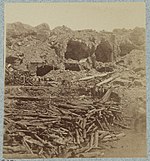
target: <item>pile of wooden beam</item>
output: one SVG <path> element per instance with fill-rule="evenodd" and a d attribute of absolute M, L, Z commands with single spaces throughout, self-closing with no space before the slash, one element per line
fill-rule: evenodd
<path fill-rule="evenodd" d="M 62 100 L 57 98 L 48 100 L 32 99 L 26 101 L 20 97 L 12 98 L 16 100 L 12 106 L 5 106 L 5 117 L 4 150 L 4 154 L 12 153 L 23 154 L 36 154 L 40 157 L 72 157 L 76 154 L 97 147 L 104 141 L 109 141 L 116 136 L 115 131 L 116 126 L 123 128 L 128 128 L 127 126 L 120 123 L 124 121 L 121 109 L 120 103 L 116 102 L 108 101 L 108 98 L 112 90 L 108 90 L 101 100 L 89 103 L 73 103 L 66 100 L 68 99 Z M 69 153 L 69 156 L 64 155 Z"/>

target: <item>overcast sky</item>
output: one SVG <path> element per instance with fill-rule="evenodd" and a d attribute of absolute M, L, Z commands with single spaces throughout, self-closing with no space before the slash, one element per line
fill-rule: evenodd
<path fill-rule="evenodd" d="M 145 3 L 141 2 L 132 2 L 120 3 L 116 2 L 112 3 L 107 3 L 103 2 L 99 3 L 94 3 L 9 3 L 5 4 L 5 22 L 7 23 L 20 22 L 34 26 L 38 25 L 42 23 L 48 23 L 51 29 L 55 27 L 64 25 L 73 29 L 94 29 L 98 31 L 102 30 L 111 31 L 115 28 L 124 28 L 131 29 L 137 26 L 141 27 L 145 27 Z"/>

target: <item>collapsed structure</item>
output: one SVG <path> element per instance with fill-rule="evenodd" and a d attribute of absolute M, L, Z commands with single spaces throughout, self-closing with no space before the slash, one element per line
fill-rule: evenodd
<path fill-rule="evenodd" d="M 78 70 L 79 72 L 78 64 L 82 64 L 84 70 L 85 69 L 100 68 L 100 62 L 105 63 L 110 62 L 114 62 L 120 57 L 130 53 L 134 49 L 143 49 L 144 44 L 145 44 L 143 36 L 145 32 L 143 28 L 136 28 L 133 30 L 127 30 L 121 33 L 119 29 L 112 32 L 107 32 L 103 31 L 101 32 L 97 32 L 93 30 L 84 30 L 74 31 L 64 26 L 60 27 L 57 27 L 51 31 L 47 24 L 42 24 L 36 27 L 35 28 L 18 22 L 19 23 L 9 24 L 7 26 L 7 31 L 6 48 L 7 46 L 6 55 L 6 63 L 10 64 L 15 67 L 15 66 L 19 69 L 21 65 L 27 67 L 31 71 L 32 69 L 36 70 L 36 67 L 40 65 L 46 65 L 50 66 L 49 70 L 55 69 Z M 137 32 L 141 33 L 138 36 Z"/>
<path fill-rule="evenodd" d="M 74 31 L 64 26 L 57 27 L 51 31 L 47 24 L 42 24 L 36 27 L 32 27 L 21 23 L 16 23 L 7 25 L 6 54 L 5 83 L 6 87 L 5 94 L 5 115 L 4 150 L 4 154 L 30 154 L 34 157 L 86 157 L 88 151 L 102 146 L 102 143 L 120 139 L 120 137 L 125 135 L 121 129 L 131 129 L 130 124 L 127 120 L 125 114 L 125 107 L 128 107 L 128 101 L 125 99 L 132 99 L 125 96 L 126 90 L 129 89 L 131 94 L 133 89 L 139 91 L 145 87 L 145 53 L 144 49 L 145 43 L 144 38 L 145 30 L 142 28 L 136 28 L 132 30 L 116 29 L 112 32 L 107 32 L 103 31 L 99 32 L 92 30 L 82 30 Z M 144 102 L 142 95 L 139 94 L 141 100 Z M 132 102 L 136 102 L 136 96 Z"/>

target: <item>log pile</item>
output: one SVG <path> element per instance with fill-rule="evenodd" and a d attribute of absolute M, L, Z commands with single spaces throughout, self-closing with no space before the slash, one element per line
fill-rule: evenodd
<path fill-rule="evenodd" d="M 107 101 L 111 91 L 112 90 L 108 90 L 101 100 L 97 101 L 91 101 L 80 103 L 79 104 L 77 99 L 75 104 L 65 98 L 55 98 L 47 99 L 43 100 L 33 99 L 28 100 L 28 102 L 21 97 L 12 98 L 16 100 L 11 106 L 5 106 L 5 118 L 4 125 L 5 123 L 4 146 L 4 153 L 7 154 L 15 153 L 20 154 L 27 154 L 36 155 L 43 158 L 52 157 L 74 157 L 78 154 L 89 150 L 93 148 L 98 148 L 102 142 L 110 141 L 114 139 L 118 139 L 116 132 L 116 128 L 128 128 L 124 123 L 120 102 Z"/>

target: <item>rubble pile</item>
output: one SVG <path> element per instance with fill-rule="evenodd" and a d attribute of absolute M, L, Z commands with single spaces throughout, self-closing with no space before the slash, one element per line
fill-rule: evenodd
<path fill-rule="evenodd" d="M 73 72 L 72 70 L 66 79 L 67 80 L 62 79 L 62 84 L 45 88 L 39 86 L 35 87 L 36 86 L 13 87 L 13 91 L 11 91 L 11 87 L 7 88 L 5 96 L 6 96 L 5 109 L 5 119 L 4 123 L 5 127 L 4 138 L 4 153 L 9 154 L 29 154 L 35 158 L 60 157 L 80 157 L 80 155 L 84 156 L 87 152 L 97 148 L 103 149 L 103 144 L 116 140 L 125 135 L 122 131 L 122 129 L 129 129 L 131 128 L 124 116 L 120 96 L 115 92 L 115 88 L 120 84 L 116 83 L 117 79 L 122 78 L 120 74 L 112 72 L 96 73 L 92 75 L 81 75 L 71 80 Z M 55 74 L 61 77 L 61 75 Z"/>
<path fill-rule="evenodd" d="M 132 116 L 128 113 L 126 108 L 132 104 L 133 104 L 133 99 L 131 100 L 127 97 L 131 97 L 132 91 L 133 90 L 139 91 L 143 86 L 138 87 L 134 86 L 135 76 L 141 76 L 127 70 L 127 72 L 124 67 L 124 70 L 118 74 L 118 72 L 108 72 L 100 73 L 92 71 L 88 75 L 80 72 L 66 71 L 66 74 L 55 70 L 50 72 L 53 76 L 53 80 L 58 81 L 58 84 L 44 87 L 42 86 L 21 86 L 7 87 L 5 91 L 5 99 L 4 144 L 4 154 L 16 155 L 30 154 L 30 157 L 39 158 L 46 158 L 50 157 L 52 158 L 59 157 L 63 158 L 78 157 L 87 157 L 87 152 L 98 148 L 102 150 L 105 143 L 120 139 L 120 137 L 125 136 L 123 129 L 129 129 L 133 128 L 131 125 L 131 120 Z M 125 95 L 126 91 L 128 87 L 128 95 Z M 134 95 L 135 99 L 136 101 L 136 95 Z M 142 99 L 142 92 L 141 97 Z"/>
<path fill-rule="evenodd" d="M 78 154 L 91 149 L 101 146 L 101 142 L 106 142 L 115 139 L 115 140 L 119 139 L 117 136 L 120 130 L 116 131 L 115 127 L 130 128 L 124 123 L 121 106 L 119 102 L 109 101 L 112 90 L 113 89 L 109 89 L 101 99 L 97 101 L 82 100 L 73 100 L 71 101 L 64 97 L 57 98 L 50 98 L 48 99 L 40 97 L 33 97 L 25 96 L 27 97 L 19 96 L 9 97 L 7 98 L 15 100 L 10 106 L 5 106 L 5 120 L 4 149 L 4 153 L 22 154 L 26 153 L 33 154 L 37 154 L 38 157 L 61 157 L 68 152 L 71 151 L 68 157 L 74 157 Z"/>
<path fill-rule="evenodd" d="M 11 156 L 18 159 L 18 153 L 23 159 L 23 155 L 30 158 L 52 158 L 87 157 L 87 153 L 96 150 L 105 150 L 104 146 L 108 143 L 118 140 L 125 135 L 125 129 L 134 129 L 133 121 L 137 119 L 144 126 L 146 126 L 144 119 L 146 115 L 145 106 L 146 99 L 145 92 L 146 83 L 145 74 L 145 54 L 144 45 L 145 47 L 144 36 L 145 30 L 141 28 L 136 28 L 132 30 L 116 29 L 112 32 L 88 30 L 80 30 L 74 31 L 64 25 L 51 30 L 47 24 L 42 24 L 38 26 L 34 27 L 20 23 L 15 23 L 7 25 L 6 55 L 5 78 L 5 98 L 4 139 L 4 155 L 8 158 Z M 138 102 L 140 107 L 136 108 Z M 144 131 L 141 127 L 139 131 Z"/>
<path fill-rule="evenodd" d="M 84 64 L 82 68 L 78 69 L 79 70 L 85 69 L 89 70 L 93 68 L 97 69 L 95 66 L 96 63 L 103 62 L 103 63 L 115 61 L 122 56 L 129 54 L 133 49 L 144 50 L 144 46 L 145 42 L 144 38 L 145 30 L 142 28 L 136 28 L 132 30 L 121 30 L 117 29 L 112 32 L 108 32 L 104 31 L 98 32 L 94 30 L 80 30 L 74 31 L 69 28 L 65 26 L 59 26 L 52 30 L 50 28 L 47 24 L 42 24 L 35 27 L 32 27 L 28 25 L 18 22 L 16 23 L 8 24 L 6 34 L 7 32 L 6 47 L 6 59 L 7 65 L 11 64 L 13 68 L 19 69 L 26 68 L 32 73 L 33 71 L 33 66 L 41 66 L 48 65 L 57 69 L 65 69 L 65 65 L 67 66 L 66 69 L 72 70 L 71 63 L 74 59 L 75 64 Z"/>

